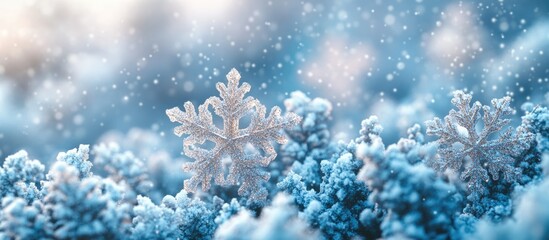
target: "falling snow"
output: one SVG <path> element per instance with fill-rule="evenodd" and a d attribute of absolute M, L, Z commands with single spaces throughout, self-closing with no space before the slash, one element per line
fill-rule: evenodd
<path fill-rule="evenodd" d="M 545 1 L 491 0 L 275 1 L 234 0 L 168 1 L 97 0 L 83 2 L 60 0 L 56 1 L 0 1 L 0 149 L 0 239 L 279 239 L 283 238 L 344 239 L 408 238 L 413 239 L 549 239 L 545 229 L 549 219 L 549 212 L 542 193 L 549 191 L 545 173 L 549 171 L 549 4 Z"/>

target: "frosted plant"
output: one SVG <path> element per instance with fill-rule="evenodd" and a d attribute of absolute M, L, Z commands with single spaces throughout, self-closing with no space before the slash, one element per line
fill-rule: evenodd
<path fill-rule="evenodd" d="M 425 165 L 423 160 L 431 158 L 435 155 L 434 145 L 423 145 L 412 138 L 418 138 L 419 126 L 415 125 L 409 131 L 409 138 L 399 140 L 397 144 L 389 145 L 386 149 L 380 136 L 372 137 L 368 143 L 362 143 L 357 146 L 357 157 L 364 161 L 364 165 L 358 177 L 366 182 L 371 192 L 369 199 L 385 210 L 386 213 L 381 223 L 382 237 L 386 239 L 451 239 L 451 234 L 454 230 L 454 215 L 458 207 L 459 199 L 454 186 L 444 181 L 430 168 Z"/>
<path fill-rule="evenodd" d="M 117 143 L 111 143 L 107 145 L 101 144 L 94 147 L 93 151 L 96 157 L 93 161 L 94 165 L 98 166 L 104 169 L 113 180 L 118 184 L 126 188 L 126 198 L 131 199 L 132 202 L 138 194 L 146 195 L 153 186 L 152 182 L 149 179 L 148 173 L 144 163 L 142 160 L 134 156 L 132 152 L 126 151 L 121 151 Z"/>
<path fill-rule="evenodd" d="M 60 152 L 57 157 L 57 161 L 62 161 L 67 163 L 73 166 L 78 169 L 78 171 L 80 178 L 88 177 L 92 175 L 91 170 L 93 164 L 89 160 L 89 145 L 85 145 L 81 144 L 78 148 L 72 149 L 66 152 Z"/>
<path fill-rule="evenodd" d="M 155 205 L 150 198 L 139 195 L 136 200 L 138 204 L 134 206 L 133 211 L 135 217 L 133 218 L 132 239 L 175 239 L 178 232 L 177 225 L 173 224 L 175 222 L 175 218 L 173 209 L 166 207 L 163 202 L 161 205 Z"/>
<path fill-rule="evenodd" d="M 330 127 L 330 121 L 332 117 L 332 105 L 328 100 L 321 98 L 310 99 L 303 92 L 297 91 L 291 93 L 289 98 L 284 100 L 284 104 L 287 112 L 293 112 L 300 116 L 302 120 L 300 124 L 286 131 L 289 141 L 280 147 L 280 153 L 282 161 L 278 161 L 269 166 L 274 170 L 270 172 L 278 183 L 285 177 L 285 173 L 291 164 L 292 171 L 302 176 L 307 187 L 318 190 L 321 179 L 320 162 L 329 158 L 336 150 L 336 144 L 331 140 Z"/>
<path fill-rule="evenodd" d="M 361 142 L 369 143 L 380 135 L 383 130 L 383 128 L 379 123 L 378 117 L 374 115 L 367 118 L 369 119 L 364 119 L 361 123 L 361 128 L 359 132 L 360 136 L 356 140 L 357 143 L 363 143 Z"/>
<path fill-rule="evenodd" d="M 231 203 L 225 203 L 222 205 L 222 209 L 219 211 L 219 215 L 214 219 L 215 223 L 219 225 L 225 222 L 235 215 L 240 211 L 244 209 L 240 204 L 234 197 L 230 202 Z"/>
<path fill-rule="evenodd" d="M 158 133 L 149 129 L 131 128 L 126 134 L 116 130 L 112 130 L 102 135 L 98 140 L 99 146 L 104 145 L 109 152 L 113 143 L 119 146 L 118 149 L 125 151 L 113 152 L 113 156 L 107 155 L 107 161 L 100 164 L 97 161 L 98 155 L 93 160 L 94 170 L 94 174 L 102 175 L 115 173 L 121 170 L 129 170 L 134 169 L 138 172 L 125 172 L 133 175 L 132 179 L 138 180 L 138 185 L 134 185 L 143 190 L 149 189 L 145 192 L 132 192 L 148 196 L 154 202 L 160 202 L 165 195 L 176 195 L 183 187 L 183 180 L 188 178 L 189 174 L 181 174 L 180 169 L 173 166 L 181 166 L 184 161 L 181 157 L 173 159 L 167 150 L 172 148 L 172 144 L 166 145 Z M 110 158 L 116 156 L 120 156 L 117 162 L 122 163 L 120 160 L 129 161 L 127 167 L 120 165 L 117 167 L 109 166 Z M 135 196 L 130 196 L 134 194 L 126 194 L 125 199 L 132 198 L 135 203 Z M 139 161 L 138 165 L 141 170 L 136 169 L 132 161 Z M 97 154 L 97 146 L 95 146 L 91 153 Z M 127 150 L 135 157 L 128 158 Z M 107 173 L 106 167 L 116 171 Z M 142 184 L 146 182 L 152 183 L 152 189 L 150 185 Z"/>
<path fill-rule="evenodd" d="M 122 194 L 119 187 L 115 183 L 108 179 L 103 179 L 96 176 L 81 178 L 81 171 L 74 166 L 58 159 L 51 168 L 47 176 L 49 180 L 44 182 L 43 186 L 47 193 L 44 197 L 43 201 L 45 214 L 53 229 L 53 237 L 56 239 L 118 239 L 122 237 L 128 228 L 129 214 L 129 205 L 120 202 Z"/>
<path fill-rule="evenodd" d="M 24 199 L 16 197 L 6 197 L 2 199 L 2 204 L 3 208 L 0 211 L 0 239 L 52 239 L 51 235 L 51 223 L 48 218 L 44 213 L 44 207 L 41 201 L 37 200 L 34 201 L 30 204 Z"/>
<path fill-rule="evenodd" d="M 371 218 L 361 218 L 361 213 L 366 210 L 377 216 L 377 211 L 373 203 L 368 200 L 369 191 L 365 183 L 357 178 L 357 174 L 363 165 L 362 160 L 355 158 L 356 144 L 353 140 L 345 146 L 342 142 L 338 147 L 338 151 L 328 160 L 324 160 L 320 162 L 321 178 L 320 186 L 318 191 L 308 188 L 303 179 L 310 178 L 306 175 L 302 176 L 290 170 L 285 179 L 277 184 L 278 189 L 291 195 L 301 211 L 300 215 L 313 227 L 320 229 L 323 234 L 329 239 L 351 239 L 354 237 L 361 237 L 369 239 L 373 239 L 378 238 L 378 224 L 375 217 Z M 309 174 L 306 171 L 300 174 Z"/>
<path fill-rule="evenodd" d="M 219 226 L 215 234 L 215 239 L 222 240 L 229 240 L 258 239 L 267 240 L 290 239 L 320 239 L 318 232 L 310 228 L 299 216 L 298 210 L 293 205 L 293 199 L 283 194 L 277 194 L 273 200 L 272 205 L 263 209 L 259 218 L 254 218 L 248 209 L 242 210 Z"/>
<path fill-rule="evenodd" d="M 132 221 L 133 225 L 132 231 L 132 239 L 211 239 L 216 227 L 214 220 L 216 212 L 214 207 L 196 198 L 190 199 L 186 191 L 183 190 L 175 196 L 168 195 L 164 197 L 159 205 L 155 205 L 148 197 L 138 196 L 137 199 L 138 204 L 133 209 L 135 216 Z"/>
<path fill-rule="evenodd" d="M 40 197 L 39 189 L 40 183 L 45 177 L 44 170 L 45 172 L 45 166 L 37 160 L 31 160 L 28 156 L 27 152 L 22 150 L 12 155 L 7 157 L 0 168 L 0 198 L 3 198 L 7 196 L 22 197 L 31 202 L 35 198 Z"/>
<path fill-rule="evenodd" d="M 290 93 L 290 98 L 285 99 L 284 103 L 287 112 L 291 112 L 299 115 L 302 119 L 301 123 L 285 131 L 289 138 L 289 142 L 281 147 L 281 153 L 283 161 L 291 163 L 295 161 L 302 162 L 308 157 L 316 160 L 329 158 L 327 149 L 330 142 L 329 120 L 331 119 L 332 105 L 328 100 L 320 98 L 309 99 L 303 92 L 298 91 Z"/>
<path fill-rule="evenodd" d="M 285 137 L 280 130 L 291 128 L 300 122 L 300 117 L 292 113 L 282 116 L 280 108 L 274 107 L 266 118 L 266 109 L 258 100 L 251 97 L 244 98 L 245 94 L 250 91 L 250 86 L 247 82 L 239 86 L 240 74 L 233 68 L 227 75 L 228 85 L 217 83 L 216 87 L 221 97 L 211 97 L 198 107 L 198 116 L 191 101 L 184 104 L 185 112 L 176 107 L 165 111 L 172 122 L 177 122 L 182 124 L 175 128 L 174 132 L 177 136 L 188 135 L 183 142 L 184 153 L 197 161 L 184 164 L 183 169 L 187 171 L 193 171 L 194 175 L 188 180 L 184 181 L 184 189 L 195 193 L 200 183 L 203 190 L 209 190 L 212 177 L 219 185 L 234 184 L 241 184 L 238 191 L 239 195 L 250 195 L 250 199 L 260 200 L 266 198 L 268 192 L 261 186 L 261 182 L 269 179 L 270 175 L 260 168 L 267 166 L 276 156 L 276 152 L 270 141 L 275 140 L 281 144 L 285 142 Z M 211 104 L 216 114 L 223 119 L 223 129 L 219 129 L 213 123 L 212 115 L 209 108 Z M 222 160 L 228 156 L 232 163 L 227 177 L 225 180 Z M 251 123 L 244 129 L 239 128 L 241 117 L 251 114 Z M 215 147 L 209 149 L 201 147 L 207 141 L 215 142 Z M 253 146 L 251 153 L 246 146 Z"/>
<path fill-rule="evenodd" d="M 485 219 L 483 219 L 476 224 L 477 232 L 467 238 L 468 239 L 506 240 L 525 239 L 549 239 L 549 208 L 546 206 L 549 201 L 549 196 L 547 193 L 549 190 L 549 180 L 548 176 L 549 164 L 549 155 L 544 155 L 541 164 L 543 169 L 544 175 L 541 182 L 537 184 L 529 186 L 521 196 L 517 200 L 517 205 L 512 217 L 503 222 L 496 224 Z"/>
<path fill-rule="evenodd" d="M 485 184 L 490 181 L 489 173 L 496 182 L 502 174 L 507 183 L 520 177 L 520 170 L 514 167 L 514 158 L 520 154 L 529 147 L 532 136 L 522 127 L 518 127 L 515 134 L 514 129 L 510 128 L 496 137 L 492 136 L 509 123 L 510 119 L 503 117 L 513 113 L 513 109 L 509 105 L 511 98 L 507 97 L 491 100 L 493 110 L 488 106 L 483 106 L 477 101 L 471 107 L 470 103 L 472 96 L 461 91 L 455 91 L 451 103 L 457 107 L 457 111 L 452 109 L 443 122 L 438 118 L 426 122 L 427 134 L 438 136 L 440 160 L 431 163 L 436 170 L 443 171 L 450 169 L 458 173 L 462 181 L 466 182 L 467 188 L 470 192 L 483 195 L 487 190 Z M 483 112 L 482 120 L 483 128 L 479 133 L 476 129 L 480 117 L 479 113 L 481 108 Z"/>
<path fill-rule="evenodd" d="M 534 106 L 532 106 L 522 118 L 522 122 L 521 126 L 526 129 L 533 135 L 534 140 L 528 150 L 521 156 L 522 160 L 518 165 L 522 170 L 522 178 L 520 182 L 523 186 L 533 181 L 536 182 L 542 178 L 541 172 L 542 170 L 540 164 L 541 159 L 544 152 L 549 153 L 549 111 L 546 107 Z"/>
<path fill-rule="evenodd" d="M 535 144 L 538 152 L 542 154 L 545 153 L 549 153 L 549 109 L 545 107 L 535 107 L 528 113 L 523 117 L 523 125 L 531 132 L 535 135 Z"/>

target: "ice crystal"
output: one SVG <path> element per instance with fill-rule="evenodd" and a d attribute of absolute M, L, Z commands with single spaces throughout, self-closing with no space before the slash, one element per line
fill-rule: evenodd
<path fill-rule="evenodd" d="M 441 171 L 448 169 L 454 170 L 467 185 L 467 190 L 481 194 L 486 192 L 486 185 L 490 180 L 489 173 L 496 182 L 502 174 L 505 181 L 510 182 L 520 176 L 520 170 L 514 167 L 514 158 L 528 148 L 533 136 L 520 126 L 516 131 L 511 127 L 496 137 L 491 135 L 501 130 L 511 121 L 504 116 L 512 114 L 513 110 L 509 105 L 511 98 L 507 97 L 491 100 L 493 110 L 488 106 L 483 106 L 478 101 L 470 105 L 472 95 L 459 91 L 455 91 L 451 103 L 457 107 L 457 111 L 452 109 L 443 122 L 438 118 L 426 122 L 427 134 L 438 136 L 439 150 L 440 159 L 432 164 L 436 170 Z M 484 126 L 480 132 L 476 130 L 480 117 Z M 481 108 L 483 113 L 482 118 L 479 114 Z"/>
<path fill-rule="evenodd" d="M 203 190 L 209 189 L 212 177 L 216 184 L 224 185 L 231 184 L 241 184 L 238 191 L 239 195 L 250 195 L 251 199 L 264 199 L 268 192 L 261 186 L 261 182 L 269 179 L 269 174 L 260 169 L 266 167 L 276 156 L 276 152 L 270 141 L 274 140 L 281 144 L 285 142 L 285 137 L 280 130 L 292 127 L 299 123 L 300 117 L 290 112 L 285 116 L 281 116 L 281 111 L 279 107 L 273 107 L 270 113 L 266 118 L 266 107 L 252 97 L 243 97 L 252 88 L 248 83 L 244 83 L 239 87 L 240 75 L 237 70 L 233 69 L 227 74 L 228 85 L 217 83 L 216 87 L 220 94 L 221 98 L 215 96 L 207 99 L 203 104 L 198 107 L 198 116 L 191 101 L 184 104 L 185 112 L 176 107 L 165 111 L 172 122 L 177 122 L 182 124 L 175 128 L 174 132 L 177 136 L 188 135 L 183 141 L 184 154 L 196 160 L 183 166 L 185 171 L 192 171 L 196 174 L 184 182 L 184 189 L 190 192 L 195 192 L 200 184 Z M 209 109 L 212 105 L 215 114 L 223 119 L 223 130 L 214 125 L 212 115 Z M 227 177 L 225 179 L 222 159 L 229 157 L 232 163 Z M 239 129 L 240 119 L 249 114 L 251 118 L 251 122 L 247 128 Z M 215 147 L 208 149 L 201 146 L 207 141 L 215 142 Z M 253 151 L 249 152 L 247 146 L 253 146 Z"/>

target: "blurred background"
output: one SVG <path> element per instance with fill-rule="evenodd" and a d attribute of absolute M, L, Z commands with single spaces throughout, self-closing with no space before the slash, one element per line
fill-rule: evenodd
<path fill-rule="evenodd" d="M 457 89 L 473 91 L 475 100 L 487 103 L 493 97 L 512 96 L 517 110 L 515 125 L 520 122 L 520 105 L 528 101 L 539 103 L 548 101 L 545 95 L 549 87 L 549 1 L 540 0 L 443 1 L 439 0 L 305 1 L 202 0 L 198 1 L 142 0 L 105 0 L 83 1 L 59 0 L 2 0 L 0 6 L 0 159 L 21 149 L 26 149 L 32 157 L 47 162 L 53 160 L 57 152 L 76 147 L 81 143 L 92 145 L 107 138 L 129 144 L 129 148 L 165 148 L 174 158 L 181 155 L 181 139 L 171 133 L 174 126 L 165 115 L 165 109 L 182 105 L 186 100 L 200 105 L 207 97 L 218 94 L 214 83 L 225 80 L 225 74 L 233 67 L 239 70 L 243 79 L 253 86 L 251 94 L 269 107 L 276 105 L 283 106 L 283 100 L 293 91 L 300 90 L 312 97 L 326 98 L 334 104 L 333 125 L 335 138 L 347 139 L 356 137 L 362 119 L 372 114 L 378 115 L 385 128 L 384 137 L 389 142 L 404 134 L 407 127 L 435 117 L 443 117 L 450 109 L 450 91 Z"/>

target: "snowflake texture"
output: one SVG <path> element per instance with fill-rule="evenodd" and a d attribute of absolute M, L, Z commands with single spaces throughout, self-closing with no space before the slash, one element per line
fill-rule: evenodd
<path fill-rule="evenodd" d="M 486 183 L 490 182 L 490 174 L 494 182 L 498 180 L 501 172 L 505 181 L 511 182 L 520 176 L 520 170 L 514 166 L 515 158 L 528 148 L 533 135 L 520 126 L 516 130 L 509 128 L 497 136 L 493 136 L 509 123 L 510 119 L 503 117 L 513 113 L 513 109 L 509 105 L 511 98 L 507 97 L 491 100 L 493 109 L 489 106 L 483 106 L 477 101 L 471 106 L 472 95 L 459 91 L 455 91 L 451 103 L 457 107 L 457 111 L 452 109 L 445 118 L 443 123 L 439 117 L 426 122 L 428 135 L 435 135 L 439 137 L 438 142 L 440 146 L 438 152 L 440 158 L 432 164 L 436 170 L 443 171 L 450 169 L 458 173 L 462 181 L 466 182 L 468 191 L 480 194 L 486 193 Z M 481 108 L 483 113 L 482 120 L 482 125 L 478 125 L 481 117 L 479 113 Z M 476 130 L 478 126 L 483 126 L 481 131 Z"/>
<path fill-rule="evenodd" d="M 190 179 L 184 181 L 184 190 L 196 193 L 199 183 L 204 191 L 210 188 L 212 177 L 218 185 L 229 185 L 240 184 L 238 195 L 249 195 L 250 199 L 261 200 L 266 198 L 268 192 L 261 185 L 262 181 L 267 181 L 270 177 L 262 168 L 267 166 L 276 156 L 276 152 L 270 141 L 274 140 L 281 145 L 287 140 L 281 130 L 292 128 L 302 120 L 298 115 L 291 113 L 281 116 L 281 108 L 273 107 L 268 117 L 266 117 L 266 108 L 258 100 L 248 96 L 244 98 L 245 94 L 250 91 L 251 87 L 248 83 L 244 83 L 239 87 L 240 75 L 237 70 L 233 69 L 227 75 L 228 85 L 217 83 L 216 87 L 220 94 L 221 98 L 215 96 L 207 99 L 203 104 L 198 107 L 198 116 L 191 101 L 184 104 L 185 112 L 176 107 L 165 111 L 172 122 L 177 122 L 181 124 L 174 129 L 174 133 L 178 136 L 187 135 L 183 142 L 184 153 L 196 161 L 184 164 L 183 169 L 195 173 Z M 223 130 L 213 124 L 213 118 L 209 109 L 210 105 L 214 110 L 215 114 L 223 119 Z M 248 115 L 252 118 L 247 128 L 240 129 L 240 119 Z M 226 179 L 223 160 L 230 158 L 230 165 Z M 216 145 L 210 149 L 203 146 L 206 141 L 212 142 Z"/>

